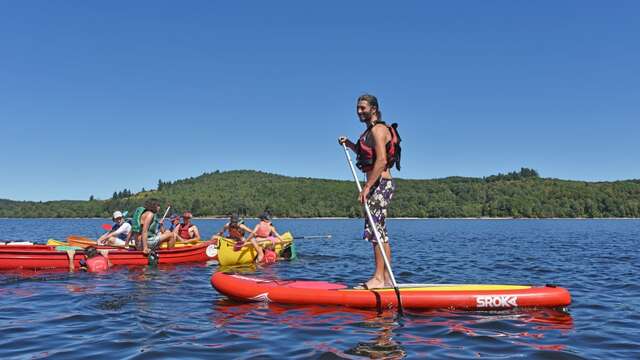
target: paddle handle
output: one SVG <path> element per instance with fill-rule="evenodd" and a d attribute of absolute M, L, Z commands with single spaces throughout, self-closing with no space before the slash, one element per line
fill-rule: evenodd
<path fill-rule="evenodd" d="M 398 287 L 391 267 L 389 261 L 383 248 L 381 238 L 372 216 L 367 202 L 365 200 L 364 206 L 368 222 L 374 233 L 374 235 L 379 245 L 378 247 L 381 254 L 383 258 L 386 268 L 388 272 L 394 288 Z M 362 188 L 355 169 L 352 162 L 351 157 L 345 143 L 342 143 L 343 148 L 353 176 L 357 186 L 359 192 L 362 192 Z"/>

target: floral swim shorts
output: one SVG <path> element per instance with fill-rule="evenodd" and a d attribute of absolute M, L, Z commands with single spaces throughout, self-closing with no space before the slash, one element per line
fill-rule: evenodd
<path fill-rule="evenodd" d="M 380 179 L 372 189 L 368 196 L 367 201 L 374 222 L 380 236 L 382 242 L 388 242 L 388 238 L 386 226 L 387 209 L 395 190 L 395 185 L 392 179 Z M 363 238 L 373 243 L 378 243 L 367 218 L 365 218 L 364 234 Z"/>

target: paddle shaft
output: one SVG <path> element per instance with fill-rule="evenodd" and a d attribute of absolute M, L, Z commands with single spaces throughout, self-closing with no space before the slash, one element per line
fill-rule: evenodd
<path fill-rule="evenodd" d="M 386 268 L 389 274 L 393 286 L 396 291 L 398 298 L 398 307 L 400 312 L 402 312 L 402 306 L 400 302 L 400 297 L 398 287 L 391 267 L 389 261 L 383 248 L 381 238 L 376 226 L 374 222 L 368 205 L 365 200 L 364 206 L 368 221 L 376 239 L 378 243 L 378 247 L 383 259 Z M 353 176 L 357 186 L 359 192 L 362 192 L 362 188 L 355 169 L 352 162 L 350 155 L 345 143 L 342 143 L 343 148 Z"/>
<path fill-rule="evenodd" d="M 314 236 L 303 236 L 293 237 L 293 239 L 315 239 L 328 238 L 332 238 L 332 235 L 318 235 Z"/>
<path fill-rule="evenodd" d="M 156 232 L 158 231 L 160 224 L 162 224 L 164 221 L 171 207 L 172 206 L 168 206 L 162 218 L 161 219 L 159 223 L 158 221 L 156 228 Z"/>

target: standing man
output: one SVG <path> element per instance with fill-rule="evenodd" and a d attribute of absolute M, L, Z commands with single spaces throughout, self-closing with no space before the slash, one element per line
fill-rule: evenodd
<path fill-rule="evenodd" d="M 395 189 L 390 170 L 395 165 L 398 170 L 400 169 L 400 138 L 396 132 L 397 124 L 389 125 L 382 121 L 382 116 L 377 99 L 374 95 L 364 94 L 357 99 L 357 115 L 366 128 L 356 143 L 351 142 L 347 137 L 341 136 L 338 144 L 344 144 L 357 154 L 357 167 L 366 174 L 367 180 L 358 198 L 361 204 L 368 204 L 376 228 L 383 244 L 378 244 L 373 229 L 365 217 L 364 238 L 372 243 L 375 259 L 375 271 L 373 277 L 360 286 L 367 289 L 391 287 L 392 283 L 386 270 L 382 255 L 376 247 L 380 245 L 385 252 L 390 263 L 391 255 L 385 220 L 387 215 L 387 208 L 393 196 Z"/>

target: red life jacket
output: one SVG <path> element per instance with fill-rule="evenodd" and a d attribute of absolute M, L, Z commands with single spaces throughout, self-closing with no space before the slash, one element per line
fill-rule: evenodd
<path fill-rule="evenodd" d="M 189 233 L 189 229 L 193 226 L 195 226 L 193 224 L 189 224 L 189 226 L 185 226 L 184 224 L 180 224 L 180 227 L 178 235 L 182 238 L 185 239 L 191 239 L 192 237 L 190 231 Z"/>
<path fill-rule="evenodd" d="M 255 236 L 258 237 L 262 238 L 266 238 L 271 235 L 271 225 L 272 224 L 261 221 L 258 226 L 257 230 L 255 232 Z"/>
<path fill-rule="evenodd" d="M 244 237 L 245 233 L 240 227 L 241 226 L 229 224 L 228 229 L 228 234 L 230 239 L 239 240 L 240 240 Z"/>
<path fill-rule="evenodd" d="M 89 272 L 102 272 L 107 271 L 109 267 L 108 260 L 108 259 L 103 256 L 99 255 L 86 260 L 87 270 Z"/>
<path fill-rule="evenodd" d="M 400 161 L 401 149 L 400 145 L 401 139 L 397 131 L 397 122 L 389 126 L 384 121 L 376 121 L 375 123 L 367 128 L 360 137 L 356 145 L 357 158 L 356 163 L 357 167 L 364 172 L 372 171 L 376 158 L 375 150 L 372 136 L 370 136 L 373 127 L 379 124 L 385 125 L 388 129 L 391 135 L 391 139 L 385 146 L 387 154 L 387 164 L 385 170 L 394 166 L 400 171 Z"/>

